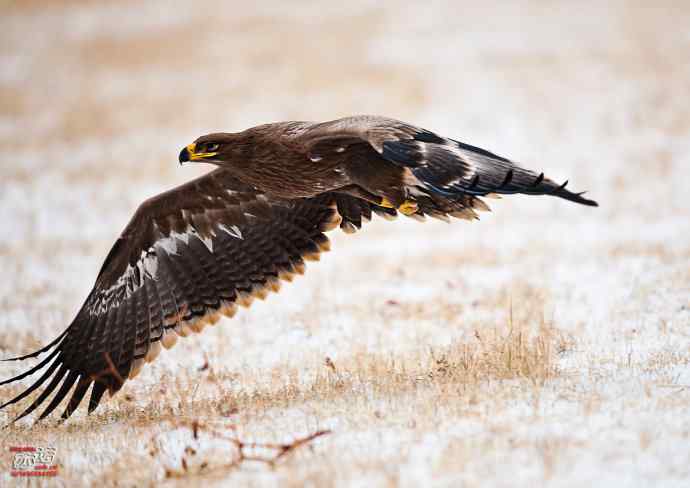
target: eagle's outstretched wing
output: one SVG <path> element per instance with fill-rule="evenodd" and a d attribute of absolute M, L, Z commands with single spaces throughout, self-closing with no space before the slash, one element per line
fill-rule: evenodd
<path fill-rule="evenodd" d="M 240 182 L 220 169 L 149 200 L 141 205 L 107 256 L 92 290 L 73 322 L 57 339 L 40 350 L 14 360 L 24 359 L 51 352 L 33 368 L 0 384 L 7 384 L 40 372 L 41 376 L 25 391 L 3 404 L 0 408 L 19 402 L 43 386 L 41 393 L 17 418 L 24 417 L 43 404 L 53 392 L 58 391 L 40 415 L 41 419 L 50 414 L 74 387 L 63 417 L 69 417 L 92 386 L 88 412 L 95 410 L 105 391 L 117 392 L 127 378 L 134 377 L 146 361 L 154 360 L 162 346 L 171 347 L 177 339 L 216 321 L 220 314 L 233 315 L 237 305 L 248 305 L 255 296 L 264 297 L 270 290 L 277 291 L 281 279 L 291 281 L 294 274 L 304 273 L 304 259 L 317 259 L 319 252 L 328 249 L 328 240 L 323 232 L 339 226 L 348 231 L 357 230 L 373 211 L 394 216 L 395 210 L 378 208 L 351 196 L 326 193 L 311 199 L 275 200 Z"/>
<path fill-rule="evenodd" d="M 281 279 L 290 280 L 295 273 L 303 273 L 305 259 L 315 259 L 329 244 L 324 232 L 338 226 L 351 233 L 375 212 L 387 217 L 398 214 L 389 202 L 355 192 L 326 192 L 311 198 L 276 199 L 232 177 L 226 170 L 219 169 L 143 203 L 106 257 L 93 289 L 71 325 L 50 344 L 15 361 L 47 353 L 46 357 L 30 370 L 0 383 L 7 384 L 40 372 L 41 376 L 27 389 L 0 407 L 19 402 L 42 388 L 38 396 L 17 418 L 30 414 L 56 392 L 39 417 L 47 416 L 72 392 L 62 417 L 70 417 L 91 387 L 89 413 L 96 408 L 105 391 L 116 392 L 164 347 L 171 347 L 177 339 L 216 321 L 220 314 L 233 315 L 237 305 L 248 305 L 255 296 L 263 297 L 271 290 L 277 290 Z M 286 143 L 295 146 L 314 163 L 335 155 L 347 158 L 365 152 L 366 160 L 377 153 L 403 177 L 399 183 L 414 200 L 414 206 L 397 206 L 411 216 L 476 218 L 475 210 L 488 209 L 479 197 L 493 193 L 549 194 L 591 206 L 597 203 L 570 191 L 552 181 L 485 150 L 442 137 L 406 123 L 377 116 L 357 116 L 319 124 L 290 123 Z"/>
<path fill-rule="evenodd" d="M 451 199 L 466 196 L 482 196 L 490 194 L 508 194 L 551 195 L 589 206 L 598 206 L 595 201 L 584 198 L 581 193 L 574 193 L 565 189 L 567 182 L 559 184 L 539 174 L 524 168 L 509 160 L 480 148 L 440 136 L 427 130 L 393 119 L 377 116 L 361 115 L 307 126 L 295 139 L 311 159 L 318 160 L 347 151 L 348 146 L 366 142 L 383 158 L 397 165 L 409 169 L 418 182 L 418 188 L 431 195 L 446 197 Z"/>

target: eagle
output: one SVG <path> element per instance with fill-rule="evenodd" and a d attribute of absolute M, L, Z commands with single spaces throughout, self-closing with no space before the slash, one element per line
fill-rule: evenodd
<path fill-rule="evenodd" d="M 305 272 L 305 261 L 314 261 L 331 246 L 325 233 L 338 227 L 348 234 L 356 231 L 375 214 L 389 220 L 400 214 L 420 220 L 427 216 L 444 220 L 455 218 L 472 220 L 488 207 L 482 198 L 509 194 L 550 195 L 588 206 L 597 206 L 597 202 L 567 190 L 565 186 L 493 153 L 404 122 L 380 116 L 360 115 L 320 123 L 295 121 L 265 124 L 236 133 L 213 133 L 200 137 L 179 152 L 179 162 L 211 163 L 217 167 L 205 175 L 142 202 L 106 257 L 93 287 L 71 324 L 54 340 L 37 351 L 5 361 L 21 361 L 47 354 L 38 364 L 1 384 L 10 384 L 40 372 L 38 379 L 26 389 L 1 405 L 0 409 L 21 401 L 40 389 L 40 393 L 14 420 L 30 415 L 54 394 L 37 419 L 48 417 L 71 391 L 62 419 L 70 417 L 90 389 L 88 414 L 95 410 L 106 391 L 115 394 L 164 348 L 171 348 L 179 338 L 202 330 L 223 316 L 232 317 L 239 306 L 246 307 Z"/>

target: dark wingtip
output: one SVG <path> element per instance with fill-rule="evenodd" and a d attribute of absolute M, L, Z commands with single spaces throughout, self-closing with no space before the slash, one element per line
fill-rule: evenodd
<path fill-rule="evenodd" d="M 562 185 L 552 193 L 552 195 L 577 203 L 588 206 L 595 207 L 599 206 L 597 202 L 593 200 L 585 198 L 581 196 L 587 192 L 574 193 L 564 189 L 564 185 Z"/>
<path fill-rule="evenodd" d="M 597 207 L 599 206 L 598 202 L 593 200 L 587 199 L 580 197 L 580 199 L 578 202 L 588 206 Z"/>
<path fill-rule="evenodd" d="M 535 180 L 532 184 L 532 187 L 536 187 L 540 185 L 544 179 L 544 173 L 542 172 Z"/>
<path fill-rule="evenodd" d="M 50 355 L 45 358 L 38 364 L 26 371 L 25 371 L 18 375 L 8 379 L 0 381 L 0 386 L 14 382 L 22 379 L 33 374 L 45 366 L 49 362 L 57 355 L 59 354 L 60 350 L 56 348 Z"/>
<path fill-rule="evenodd" d="M 32 358 L 36 357 L 42 353 L 47 351 L 60 342 L 65 336 L 69 330 L 67 327 L 58 337 L 48 344 L 37 350 L 25 355 L 14 357 L 0 359 L 1 362 L 10 361 L 21 361 Z"/>
<path fill-rule="evenodd" d="M 499 187 L 499 189 L 502 189 L 507 187 L 511 182 L 513 178 L 513 170 L 509 169 L 503 181 Z"/>

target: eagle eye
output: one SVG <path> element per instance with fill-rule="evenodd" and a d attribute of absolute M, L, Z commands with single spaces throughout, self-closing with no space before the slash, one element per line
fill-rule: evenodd
<path fill-rule="evenodd" d="M 214 152 L 218 150 L 220 145 L 217 143 L 210 143 L 205 146 L 205 152 Z"/>

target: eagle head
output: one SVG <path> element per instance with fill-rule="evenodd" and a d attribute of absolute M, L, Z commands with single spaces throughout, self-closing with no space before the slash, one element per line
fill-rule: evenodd
<path fill-rule="evenodd" d="M 197 140 L 183 148 L 179 155 L 179 160 L 180 164 L 187 162 L 205 162 L 219 164 L 231 159 L 235 150 L 233 134 L 227 133 L 214 133 L 199 137 Z"/>

